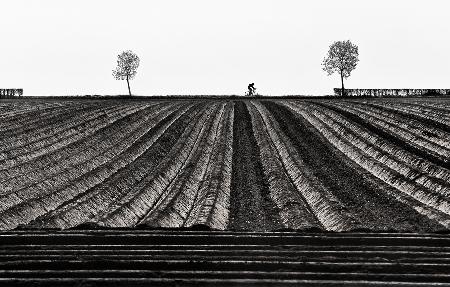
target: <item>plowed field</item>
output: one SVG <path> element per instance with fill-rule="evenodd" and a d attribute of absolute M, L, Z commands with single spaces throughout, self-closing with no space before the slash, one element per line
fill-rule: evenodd
<path fill-rule="evenodd" d="M 450 101 L 425 99 L 319 100 L 122 100 L 40 100 L 0 101 L 0 230 L 10 230 L 18 227 L 64 229 L 83 225 L 105 227 L 130 227 L 143 226 L 155 228 L 201 227 L 219 230 L 256 231 L 294 230 L 435 232 L 450 229 Z"/>
<path fill-rule="evenodd" d="M 11 286 L 344 286 L 450 286 L 450 238 L 447 234 L 450 228 L 450 101 L 445 99 L 400 99 L 340 100 L 336 99 L 196 100 L 142 100 L 20 99 L 0 102 L 0 285 Z"/>

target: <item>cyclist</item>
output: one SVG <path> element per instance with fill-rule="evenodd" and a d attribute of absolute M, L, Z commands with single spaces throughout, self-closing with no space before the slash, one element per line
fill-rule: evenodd
<path fill-rule="evenodd" d="M 254 86 L 254 83 L 252 83 L 248 85 L 248 95 L 250 96 L 254 95 L 254 93 L 256 89 Z"/>

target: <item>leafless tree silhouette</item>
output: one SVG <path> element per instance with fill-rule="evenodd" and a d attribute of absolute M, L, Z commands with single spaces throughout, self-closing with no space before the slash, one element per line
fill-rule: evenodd
<path fill-rule="evenodd" d="M 350 42 L 350 40 L 345 41 L 337 41 L 333 43 L 330 47 L 327 55 L 324 59 L 322 64 L 323 66 L 323 70 L 327 72 L 329 76 L 330 75 L 337 71 L 341 77 L 341 83 L 342 87 L 341 92 L 341 96 L 345 95 L 344 82 L 344 78 L 348 78 L 350 75 L 352 70 L 354 70 L 359 60 L 358 47 Z"/>
<path fill-rule="evenodd" d="M 120 80 L 127 80 L 129 95 L 131 98 L 131 93 L 129 81 L 131 79 L 133 79 L 137 72 L 137 68 L 139 67 L 140 61 L 139 57 L 134 53 L 130 50 L 127 50 L 118 55 L 117 66 L 115 70 L 113 70 L 113 75 L 115 79 Z"/>

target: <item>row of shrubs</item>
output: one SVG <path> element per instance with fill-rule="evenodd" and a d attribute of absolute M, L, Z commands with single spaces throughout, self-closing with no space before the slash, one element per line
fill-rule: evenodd
<path fill-rule="evenodd" d="M 354 97 L 397 97 L 420 96 L 437 96 L 450 95 L 450 89 L 345 89 L 345 96 Z M 341 88 L 334 88 L 334 94 L 337 96 L 342 96 Z"/>
<path fill-rule="evenodd" d="M 0 98 L 11 98 L 15 96 L 22 96 L 23 94 L 23 89 L 0 89 Z"/>

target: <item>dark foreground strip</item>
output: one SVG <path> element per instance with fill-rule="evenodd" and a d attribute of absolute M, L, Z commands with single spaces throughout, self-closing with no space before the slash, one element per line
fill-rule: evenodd
<path fill-rule="evenodd" d="M 0 233 L 0 286 L 212 286 L 240 286 L 244 285 L 261 286 L 412 286 L 450 286 L 450 236 L 442 234 L 362 233 L 337 233 L 255 232 L 187 231 L 122 229 L 118 230 L 12 231 Z"/>

